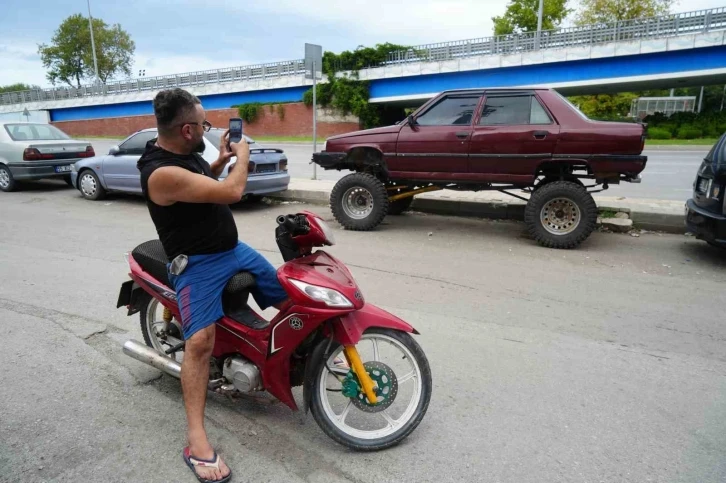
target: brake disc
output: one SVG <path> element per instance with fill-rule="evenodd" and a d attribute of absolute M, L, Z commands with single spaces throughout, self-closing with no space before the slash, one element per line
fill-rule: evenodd
<path fill-rule="evenodd" d="M 374 390 L 377 397 L 377 404 L 370 404 L 355 373 L 351 370 L 347 375 L 343 383 L 343 395 L 350 397 L 354 405 L 363 412 L 376 413 L 387 409 L 395 400 L 398 390 L 398 383 L 395 374 L 391 368 L 382 362 L 370 361 L 363 364 L 366 371 L 374 382 L 376 386 Z"/>

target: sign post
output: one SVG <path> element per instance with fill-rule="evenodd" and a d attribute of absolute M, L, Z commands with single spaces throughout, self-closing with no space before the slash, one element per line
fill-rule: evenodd
<path fill-rule="evenodd" d="M 318 76 L 322 77 L 322 47 L 319 45 L 305 43 L 305 78 L 308 79 L 312 78 L 313 82 L 313 153 L 317 152 L 317 94 L 316 89 Z M 313 162 L 313 180 L 317 179 L 316 166 Z"/>

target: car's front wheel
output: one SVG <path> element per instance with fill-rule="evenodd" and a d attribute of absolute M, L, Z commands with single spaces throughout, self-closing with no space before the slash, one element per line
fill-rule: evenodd
<path fill-rule="evenodd" d="M 389 201 L 385 184 L 372 175 L 365 173 L 354 173 L 346 176 L 338 181 L 331 192 L 330 201 L 331 209 L 335 218 L 341 225 L 350 230 L 365 231 L 371 230 L 381 223 L 389 211 Z"/>
<path fill-rule="evenodd" d="M 78 184 L 78 189 L 83 197 L 90 200 L 99 200 L 104 198 L 106 193 L 97 176 L 92 170 L 86 170 L 79 173 Z"/>

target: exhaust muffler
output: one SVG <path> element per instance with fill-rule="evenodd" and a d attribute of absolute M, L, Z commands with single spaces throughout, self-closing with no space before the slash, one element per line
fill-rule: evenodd
<path fill-rule="evenodd" d="M 133 340 L 128 340 L 123 346 L 123 352 L 127 355 L 141 362 L 149 365 L 157 369 L 178 379 L 181 379 L 181 365 L 177 362 L 173 360 L 152 348 Z"/>

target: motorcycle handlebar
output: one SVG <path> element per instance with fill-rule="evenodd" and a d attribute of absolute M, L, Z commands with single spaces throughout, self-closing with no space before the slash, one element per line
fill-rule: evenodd
<path fill-rule="evenodd" d="M 291 215 L 284 215 L 278 216 L 276 220 L 278 224 L 287 230 L 292 237 L 309 233 L 310 227 L 305 216 L 305 215 Z"/>

